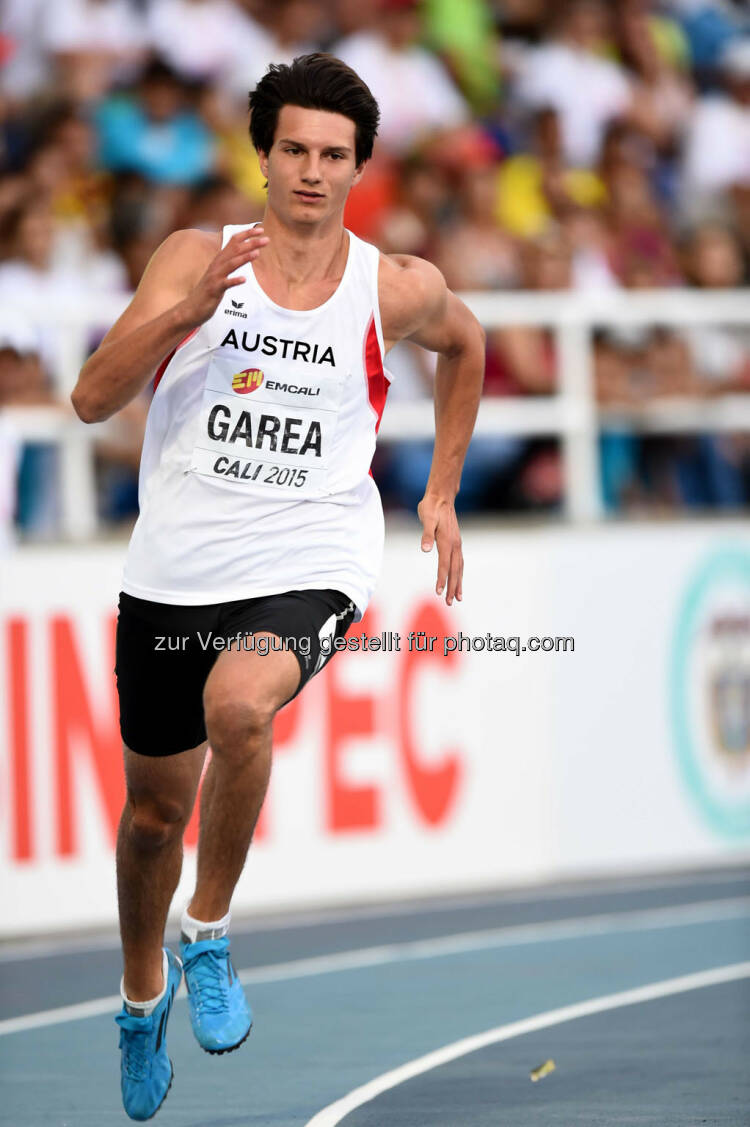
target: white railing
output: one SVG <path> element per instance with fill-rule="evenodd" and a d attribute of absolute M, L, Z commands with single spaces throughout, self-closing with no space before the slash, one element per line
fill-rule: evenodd
<path fill-rule="evenodd" d="M 484 400 L 481 405 L 475 434 L 558 435 L 563 448 L 566 516 L 575 521 L 592 521 L 601 515 L 597 435 L 602 422 L 629 426 L 638 431 L 677 433 L 723 431 L 750 432 L 750 396 L 726 396 L 711 400 L 691 399 L 659 400 L 636 410 L 598 408 L 593 390 L 592 329 L 602 326 L 664 325 L 680 327 L 707 325 L 750 327 L 750 290 L 702 292 L 670 291 L 617 292 L 598 295 L 574 293 L 469 293 L 462 296 L 486 329 L 515 325 L 545 325 L 555 331 L 560 393 L 547 397 Z M 101 425 L 85 426 L 66 408 L 6 408 L 5 413 L 22 439 L 51 441 L 60 445 L 62 535 L 71 539 L 86 539 L 97 531 L 92 447 Z M 62 304 L 45 311 L 45 326 L 58 328 L 60 343 L 54 375 L 60 395 L 67 401 L 84 358 L 92 329 L 110 325 L 124 308 L 124 299 L 87 298 L 84 304 Z M 432 405 L 426 402 L 390 403 L 385 413 L 379 437 L 385 441 L 432 436 L 434 427 Z M 19 305 L 17 311 L 29 321 L 39 320 L 38 307 Z"/>

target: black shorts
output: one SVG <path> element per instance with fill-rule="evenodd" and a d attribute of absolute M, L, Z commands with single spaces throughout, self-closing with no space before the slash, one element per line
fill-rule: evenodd
<path fill-rule="evenodd" d="M 281 644 L 296 654 L 302 675 L 294 697 L 335 652 L 326 640 L 344 636 L 354 618 L 355 606 L 351 599 L 335 589 L 290 591 L 280 594 L 215 604 L 188 606 L 152 602 L 120 593 L 115 668 L 120 707 L 120 731 L 127 748 L 147 756 L 168 756 L 196 747 L 207 738 L 203 707 L 203 689 L 214 662 L 224 649 L 251 650 L 263 654 L 271 640 L 252 637 L 258 633 L 272 633 L 282 640 Z"/>

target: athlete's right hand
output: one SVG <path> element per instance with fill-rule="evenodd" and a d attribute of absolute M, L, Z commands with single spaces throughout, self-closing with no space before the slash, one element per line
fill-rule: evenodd
<path fill-rule="evenodd" d="M 227 289 L 241 284 L 247 280 L 245 276 L 232 277 L 239 268 L 253 261 L 270 239 L 264 233 L 261 225 L 237 233 L 229 239 L 226 245 L 214 258 L 197 284 L 185 300 L 190 318 L 196 325 L 204 323 L 212 316 Z"/>

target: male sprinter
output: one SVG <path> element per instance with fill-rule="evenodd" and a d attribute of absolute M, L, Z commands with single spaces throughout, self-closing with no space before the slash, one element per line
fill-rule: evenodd
<path fill-rule="evenodd" d="M 204 1050 L 220 1054 L 239 1047 L 250 1031 L 252 1016 L 229 959 L 229 908 L 269 781 L 273 716 L 322 667 L 336 638 L 364 613 L 378 574 L 383 540 L 383 509 L 369 469 L 388 385 L 382 359 L 392 344 L 406 337 L 437 353 L 435 454 L 420 512 L 425 552 L 438 545 L 437 595 L 461 599 L 463 560 L 454 502 L 479 400 L 484 368 L 483 331 L 433 266 L 413 257 L 384 255 L 343 228 L 343 206 L 371 154 L 378 121 L 378 105 L 359 77 L 339 60 L 315 53 L 269 70 L 251 95 L 251 137 L 269 186 L 263 225 L 211 234 L 190 230 L 173 233 L 154 254 L 130 305 L 82 370 L 72 400 L 83 421 L 103 420 L 130 401 L 157 372 L 140 469 L 140 514 L 128 551 L 119 610 L 116 667 L 128 792 L 116 850 L 123 961 L 121 1035 L 123 1105 L 132 1119 L 151 1118 L 165 1099 L 173 1074 L 163 1034 L 184 967 L 194 1033 Z M 190 816 L 209 741 L 213 753 L 203 783 L 196 889 L 182 920 L 181 961 L 162 945 L 167 912 L 180 875 L 183 831 Z"/>

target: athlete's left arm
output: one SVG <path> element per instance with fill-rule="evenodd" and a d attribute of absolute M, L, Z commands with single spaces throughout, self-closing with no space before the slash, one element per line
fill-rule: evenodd
<path fill-rule="evenodd" d="M 440 271 L 429 262 L 410 256 L 391 255 L 381 273 L 381 314 L 387 347 L 404 337 L 439 355 L 435 380 L 435 440 L 431 468 L 424 496 L 418 507 L 418 514 L 423 526 L 422 549 L 429 552 L 437 542 L 438 556 L 437 594 L 442 595 L 444 588 L 447 605 L 462 598 L 463 556 L 455 506 L 463 464 L 475 422 L 483 384 L 485 361 L 485 333 L 474 315 L 448 288 Z"/>

